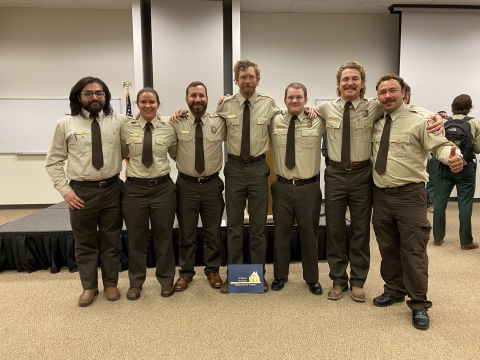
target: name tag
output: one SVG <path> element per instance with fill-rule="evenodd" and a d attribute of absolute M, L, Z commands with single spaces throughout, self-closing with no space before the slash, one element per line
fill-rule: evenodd
<path fill-rule="evenodd" d="M 333 116 L 334 117 L 330 116 L 329 119 L 330 120 L 337 120 L 337 118 Z"/>
<path fill-rule="evenodd" d="M 231 119 L 232 118 L 236 118 L 236 115 L 227 115 L 227 118 Z"/>
<path fill-rule="evenodd" d="M 75 133 L 77 134 L 75 135 L 84 135 L 88 133 L 85 131 L 80 131 Z"/>
<path fill-rule="evenodd" d="M 134 134 L 130 134 L 130 137 L 137 137 L 140 135 L 136 133 L 132 133 Z"/>
<path fill-rule="evenodd" d="M 180 130 L 180 134 L 189 134 L 189 131 L 187 130 Z"/>
<path fill-rule="evenodd" d="M 277 125 L 277 128 L 280 129 L 284 129 L 287 127 L 282 125 Z"/>

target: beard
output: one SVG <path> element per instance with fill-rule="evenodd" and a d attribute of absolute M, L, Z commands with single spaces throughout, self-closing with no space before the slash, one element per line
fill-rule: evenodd
<path fill-rule="evenodd" d="M 101 103 L 103 102 L 97 100 L 95 101 L 91 101 L 82 104 L 84 109 L 88 111 L 90 113 L 97 114 L 102 111 L 104 107 L 104 103 Z"/>
<path fill-rule="evenodd" d="M 192 114 L 197 115 L 203 115 L 206 111 L 207 107 L 206 103 L 203 102 L 200 104 L 189 103 L 188 106 Z"/>

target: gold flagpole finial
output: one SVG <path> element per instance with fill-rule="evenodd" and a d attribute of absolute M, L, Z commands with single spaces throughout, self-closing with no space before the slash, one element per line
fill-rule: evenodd
<path fill-rule="evenodd" d="M 123 87 L 127 89 L 128 92 L 130 86 L 131 87 L 132 87 L 132 83 L 128 81 L 124 81 L 123 83 Z"/>

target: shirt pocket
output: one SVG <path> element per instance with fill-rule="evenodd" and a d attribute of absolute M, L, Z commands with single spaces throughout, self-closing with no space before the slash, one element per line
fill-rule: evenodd
<path fill-rule="evenodd" d="M 209 130 L 206 131 L 206 139 L 210 142 L 214 143 L 216 142 L 223 141 L 224 139 L 223 135 L 222 133 L 217 131 L 218 132 L 213 133 L 210 128 Z"/>
<path fill-rule="evenodd" d="M 313 149 L 317 146 L 320 150 L 320 138 L 318 135 L 318 131 L 314 130 L 302 130 L 301 133 L 300 143 L 302 148 L 305 149 Z"/>
<path fill-rule="evenodd" d="M 391 155 L 395 157 L 402 158 L 407 157 L 409 153 L 410 139 L 410 135 L 390 135 L 390 143 L 389 152 L 391 152 Z"/>
<path fill-rule="evenodd" d="M 336 142 L 341 141 L 342 135 L 341 122 L 339 121 L 327 121 L 326 124 L 326 130 L 328 141 Z"/>
<path fill-rule="evenodd" d="M 74 132 L 68 141 L 68 151 L 74 154 L 85 154 L 92 151 L 91 146 L 92 148 L 92 141 L 90 132 L 83 131 L 79 134 L 78 132 Z"/>
<path fill-rule="evenodd" d="M 229 133 L 231 133 L 231 136 L 239 136 L 240 134 L 240 122 L 238 117 L 230 118 L 227 117 L 226 120 L 225 118 L 227 127 Z"/>
<path fill-rule="evenodd" d="M 126 141 L 129 150 L 130 156 L 140 156 L 142 155 L 143 147 L 143 138 L 141 137 L 129 137 Z"/>
<path fill-rule="evenodd" d="M 261 118 L 257 118 L 257 125 L 261 127 L 261 130 L 262 138 L 265 138 L 267 135 L 268 137 L 268 128 L 270 124 L 271 119 L 270 118 L 262 117 Z"/>
<path fill-rule="evenodd" d="M 287 137 L 288 129 L 274 129 L 273 132 L 273 143 L 275 147 L 280 148 L 285 148 L 286 146 L 286 141 Z"/>
<path fill-rule="evenodd" d="M 372 131 L 373 125 L 371 121 L 367 120 L 361 120 L 355 123 L 355 131 L 356 141 L 359 142 L 371 142 L 372 136 Z"/>
<path fill-rule="evenodd" d="M 160 159 L 164 159 L 167 157 L 167 153 L 169 146 L 169 145 L 166 140 L 160 137 L 155 137 L 155 142 L 154 155 Z"/>
<path fill-rule="evenodd" d="M 189 133 L 181 133 L 177 135 L 177 137 L 179 141 L 188 142 L 192 140 L 193 139 L 193 135 Z"/>

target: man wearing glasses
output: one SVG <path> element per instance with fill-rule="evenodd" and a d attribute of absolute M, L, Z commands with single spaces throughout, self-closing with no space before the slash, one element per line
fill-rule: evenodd
<path fill-rule="evenodd" d="M 102 80 L 92 77 L 86 77 L 79 80 L 72 88 L 69 96 L 71 113 L 58 121 L 55 125 L 49 150 L 46 159 L 46 169 L 56 188 L 64 198 L 70 209 L 70 219 L 75 241 L 75 256 L 80 276 L 83 291 L 78 300 L 78 306 L 83 307 L 90 305 L 98 293 L 98 279 L 97 264 L 100 255 L 103 286 L 107 300 L 112 301 L 119 299 L 120 293 L 117 287 L 121 247 L 120 234 L 122 226 L 121 195 L 122 181 L 117 177 L 122 167 L 120 144 L 120 129 L 126 118 L 122 115 L 114 114 L 110 103 L 111 95 L 107 86 Z"/>
<path fill-rule="evenodd" d="M 265 264 L 266 246 L 265 231 L 268 208 L 268 178 L 270 171 L 269 167 L 265 160 L 269 145 L 269 127 L 271 120 L 279 110 L 271 97 L 264 93 L 259 93 L 255 90 L 260 80 L 260 71 L 257 64 L 248 60 L 239 60 L 234 67 L 235 81 L 239 88 L 239 92 L 235 95 L 226 97 L 218 107 L 216 113 L 227 121 L 227 146 L 228 160 L 225 165 L 224 171 L 225 177 L 225 193 L 227 217 L 227 234 L 228 264 L 236 264 L 243 263 L 243 242 L 244 212 L 247 198 L 250 226 L 250 243 L 249 256 L 251 264 Z M 221 293 L 228 293 L 228 278 L 221 287 Z M 264 280 L 264 291 L 268 291 L 268 283 Z"/>

